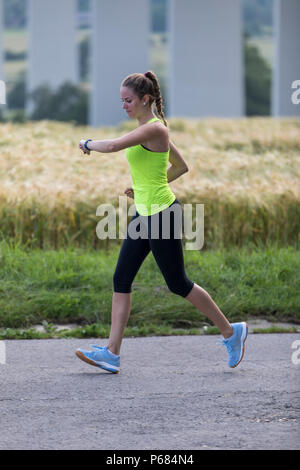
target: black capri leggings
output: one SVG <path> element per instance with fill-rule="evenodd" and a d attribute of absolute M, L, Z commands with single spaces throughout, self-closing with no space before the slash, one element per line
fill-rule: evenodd
<path fill-rule="evenodd" d="M 126 236 L 121 248 L 117 264 L 113 278 L 114 292 L 123 293 L 130 293 L 133 281 L 139 269 L 149 252 L 152 251 L 154 257 L 159 268 L 162 273 L 170 291 L 185 298 L 189 294 L 193 287 L 194 283 L 187 278 L 185 271 L 181 236 L 182 212 L 182 208 L 177 198 L 169 207 L 162 211 L 151 216 L 140 216 L 137 211 L 128 224 Z"/>

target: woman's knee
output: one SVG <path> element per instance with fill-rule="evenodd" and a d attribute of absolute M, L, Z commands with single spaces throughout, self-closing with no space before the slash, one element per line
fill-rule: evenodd
<path fill-rule="evenodd" d="M 114 292 L 121 293 L 130 293 L 132 290 L 132 283 L 122 277 L 116 272 L 115 272 L 113 276 L 113 282 Z"/>
<path fill-rule="evenodd" d="M 184 279 L 184 280 L 173 283 L 167 282 L 168 287 L 171 292 L 182 297 L 187 297 L 188 295 L 191 291 L 194 285 L 194 283 L 188 279 Z"/>

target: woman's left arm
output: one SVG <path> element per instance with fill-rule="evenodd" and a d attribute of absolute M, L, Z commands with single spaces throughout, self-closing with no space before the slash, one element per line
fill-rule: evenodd
<path fill-rule="evenodd" d="M 170 141 L 169 145 L 170 147 L 169 160 L 171 164 L 167 171 L 168 182 L 174 181 L 176 179 L 180 176 L 188 171 L 189 169 L 186 163 L 181 155 L 179 151 L 171 141 Z"/>

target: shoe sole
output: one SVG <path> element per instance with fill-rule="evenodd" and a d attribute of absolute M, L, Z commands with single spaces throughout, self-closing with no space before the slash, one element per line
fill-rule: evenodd
<path fill-rule="evenodd" d="M 243 331 L 242 335 L 241 340 L 243 343 L 242 351 L 241 356 L 238 362 L 233 366 L 229 366 L 232 368 L 234 368 L 238 366 L 242 360 L 244 356 L 245 348 L 245 342 L 247 338 L 248 334 L 248 326 L 247 322 L 242 322 L 244 323 L 243 327 Z"/>
<path fill-rule="evenodd" d="M 78 358 L 87 363 L 96 367 L 98 367 L 115 374 L 119 373 L 119 369 L 112 369 L 107 365 L 106 367 L 106 363 L 98 363 L 86 357 L 82 352 L 77 350 L 75 353 Z"/>

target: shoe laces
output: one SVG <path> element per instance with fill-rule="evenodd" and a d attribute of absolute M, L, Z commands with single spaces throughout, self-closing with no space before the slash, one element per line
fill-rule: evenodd
<path fill-rule="evenodd" d="M 214 343 L 217 344 L 220 348 L 220 346 L 224 346 L 226 347 L 228 352 L 230 353 L 234 351 L 234 349 L 231 344 L 224 339 L 219 339 Z"/>
<path fill-rule="evenodd" d="M 101 350 L 107 349 L 107 347 L 101 347 L 97 345 L 90 345 L 90 347 Z"/>

